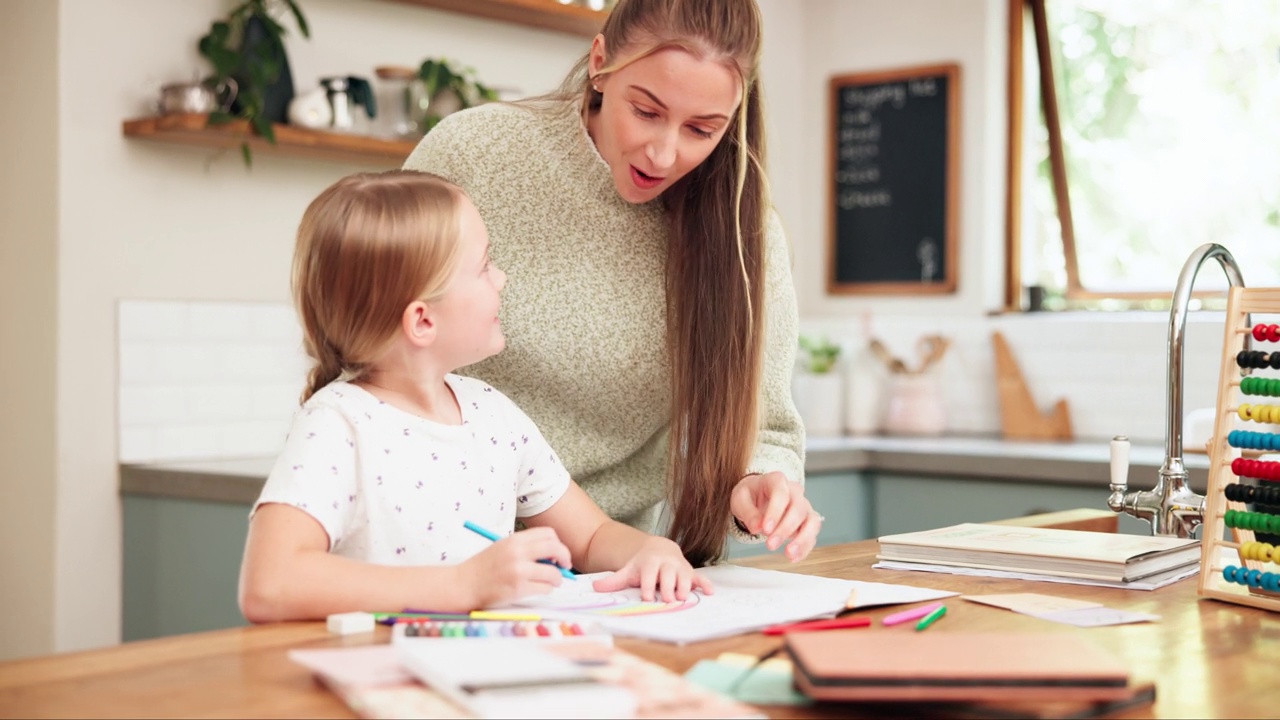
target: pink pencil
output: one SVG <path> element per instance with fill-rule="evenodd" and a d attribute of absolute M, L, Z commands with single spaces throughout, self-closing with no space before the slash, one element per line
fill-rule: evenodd
<path fill-rule="evenodd" d="M 942 602 L 937 602 L 928 605 L 885 616 L 882 621 L 884 625 L 894 625 L 918 619 L 923 617 L 942 606 Z"/>

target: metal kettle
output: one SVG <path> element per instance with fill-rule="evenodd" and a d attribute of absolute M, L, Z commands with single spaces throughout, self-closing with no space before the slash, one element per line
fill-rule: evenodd
<path fill-rule="evenodd" d="M 370 120 L 376 117 L 376 104 L 369 80 L 356 76 L 320 78 L 321 85 L 325 88 L 332 111 L 330 126 L 333 130 L 341 132 L 353 132 L 356 128 L 356 115 L 353 109 L 358 106 L 364 108 L 365 113 Z"/>

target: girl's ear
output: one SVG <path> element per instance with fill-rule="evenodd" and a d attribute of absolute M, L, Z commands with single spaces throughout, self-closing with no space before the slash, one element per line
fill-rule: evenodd
<path fill-rule="evenodd" d="M 408 305 L 402 315 L 401 325 L 405 336 L 412 345 L 419 347 L 425 347 L 430 345 L 435 341 L 437 332 L 437 323 L 432 306 L 422 300 L 417 300 Z"/>
<path fill-rule="evenodd" d="M 601 77 L 597 78 L 606 62 L 605 41 L 603 34 L 597 34 L 593 40 L 589 54 L 588 65 L 588 73 L 592 85 L 602 87 L 601 83 L 605 78 Z"/>

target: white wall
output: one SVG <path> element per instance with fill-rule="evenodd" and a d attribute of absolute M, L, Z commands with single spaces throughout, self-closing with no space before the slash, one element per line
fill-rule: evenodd
<path fill-rule="evenodd" d="M 0 643 L 0 658 L 49 651 L 53 638 L 55 486 L 57 472 L 54 434 L 58 204 L 56 167 L 57 135 L 58 6 L 45 0 L 8 0 L 0 3 L 0 77 L 14 105 L 0 117 L 0 207 L 0 408 L 0 505 L 6 512 L 0 527 Z"/>
<path fill-rule="evenodd" d="M 1004 60 L 1006 0 L 884 0 L 857 2 L 842 0 L 807 0 L 804 5 L 804 70 L 800 79 L 798 104 L 807 109 L 793 134 L 805 139 L 791 150 L 800 153 L 804 170 L 794 181 L 804 195 L 800 229 L 806 239 L 797 257 L 796 274 L 809 280 L 797 287 L 802 317 L 849 317 L 871 307 L 881 314 L 974 315 L 997 306 L 1002 282 L 1003 218 L 998 200 L 1003 194 L 1004 117 L 988 112 L 991 98 L 1003 100 L 1005 89 Z M 959 287 L 956 295 L 914 298 L 830 296 L 825 293 L 827 224 L 828 82 L 833 75 L 956 62 L 960 67 L 959 234 Z"/>

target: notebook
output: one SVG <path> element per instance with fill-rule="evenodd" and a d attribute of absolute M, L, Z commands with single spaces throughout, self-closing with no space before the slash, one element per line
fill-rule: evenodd
<path fill-rule="evenodd" d="M 1037 573 L 1044 575 L 1085 578 L 1117 582 L 1131 582 L 1174 569 L 1198 564 L 1200 557 L 1199 540 L 1058 529 L 968 523 L 938 529 L 880 537 L 879 560 Z"/>
<path fill-rule="evenodd" d="M 544 646 L 525 642 L 517 638 L 495 638 L 475 639 L 441 638 L 431 642 L 396 644 L 401 664 L 422 682 L 479 718 L 632 718 L 635 713 L 638 699 L 627 688 L 600 680 L 572 659 L 547 651 Z"/>
<path fill-rule="evenodd" d="M 884 635 L 860 630 L 789 634 L 785 639 L 794 663 L 795 683 L 803 693 L 818 700 L 999 702 L 1003 701 L 1122 700 L 1134 695 L 1128 668 L 1114 656 L 1074 633 L 976 633 L 935 631 L 899 633 L 890 641 Z"/>

